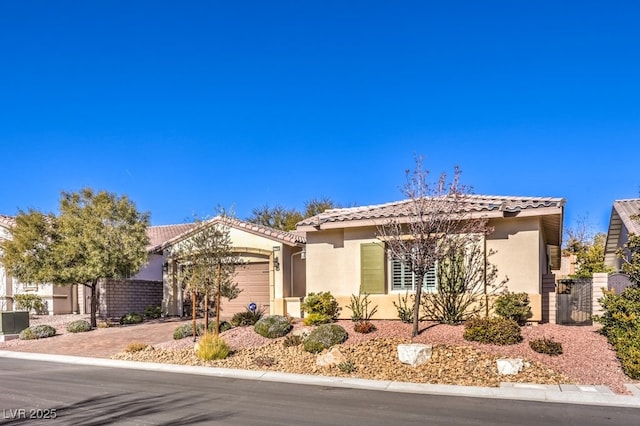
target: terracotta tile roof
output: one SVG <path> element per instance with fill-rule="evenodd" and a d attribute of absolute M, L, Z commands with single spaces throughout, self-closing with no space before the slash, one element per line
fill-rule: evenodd
<path fill-rule="evenodd" d="M 626 199 L 622 200 L 616 200 L 613 207 L 622 221 L 629 232 L 637 234 L 640 234 L 640 223 L 632 218 L 634 216 L 640 214 L 640 199 Z"/>
<path fill-rule="evenodd" d="M 290 245 L 306 244 L 306 238 L 304 233 L 295 231 L 291 232 L 279 230 L 265 226 L 243 221 L 238 219 L 232 219 L 231 224 L 233 228 L 245 231 L 257 235 L 261 236 Z M 193 230 L 196 224 L 188 224 L 192 226 L 183 232 L 175 235 L 167 239 L 152 247 L 149 251 L 157 251 L 163 249 L 188 236 Z M 207 222 L 213 224 L 223 221 L 221 217 L 217 216 Z"/>
<path fill-rule="evenodd" d="M 358 207 L 331 209 L 313 217 L 307 218 L 297 224 L 297 227 L 316 226 L 331 222 L 343 222 L 388 219 L 406 217 L 411 214 L 411 200 L 403 200 L 382 204 Z M 470 195 L 460 213 L 518 212 L 540 208 L 553 207 L 558 208 L 564 206 L 565 200 L 562 198 L 536 197 L 495 196 L 479 195 Z"/>
<path fill-rule="evenodd" d="M 614 201 L 611 214 L 605 247 L 605 265 L 614 266 L 618 265 L 617 249 L 623 245 L 626 241 L 624 236 L 628 233 L 633 233 L 640 236 L 640 223 L 632 219 L 634 215 L 640 214 L 640 199 L 624 199 Z M 627 232 L 622 232 L 624 227 Z"/>
<path fill-rule="evenodd" d="M 8 229 L 14 226 L 15 224 L 15 220 L 13 217 L 0 214 L 0 227 L 6 228 Z M 0 229 L 0 241 L 2 241 L 6 240 L 5 235 L 7 235 L 4 230 Z"/>
<path fill-rule="evenodd" d="M 3 226 L 7 228 L 11 227 L 15 225 L 15 218 L 13 217 L 0 214 L 0 226 Z"/>
<path fill-rule="evenodd" d="M 155 248 L 172 239 L 191 230 L 196 225 L 193 223 L 184 223 L 182 224 L 151 226 L 148 228 L 147 232 L 150 242 L 148 247 L 148 251 L 154 251 Z"/>

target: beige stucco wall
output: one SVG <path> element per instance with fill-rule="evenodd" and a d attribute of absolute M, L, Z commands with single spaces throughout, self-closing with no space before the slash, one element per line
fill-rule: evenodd
<path fill-rule="evenodd" d="M 378 242 L 375 226 L 311 232 L 307 234 L 307 256 L 306 271 L 307 293 L 329 291 L 334 295 L 343 308 L 341 318 L 350 318 L 350 312 L 346 307 L 349 303 L 351 294 L 358 294 L 360 285 L 360 247 L 361 243 Z M 487 238 L 487 249 L 496 251 L 494 255 L 490 256 L 489 261 L 498 267 L 498 281 L 509 278 L 507 285 L 509 292 L 525 292 L 530 295 L 531 305 L 534 316 L 531 320 L 536 321 L 541 318 L 541 306 L 540 289 L 543 270 L 546 266 L 546 246 L 541 243 L 540 220 L 534 216 L 526 218 L 509 218 L 493 220 L 489 223 L 494 227 L 494 232 Z M 399 292 L 391 292 L 384 295 L 371 295 L 370 299 L 378 305 L 378 313 L 374 318 L 381 318 L 397 319 L 397 311 L 393 304 L 398 301 Z"/>

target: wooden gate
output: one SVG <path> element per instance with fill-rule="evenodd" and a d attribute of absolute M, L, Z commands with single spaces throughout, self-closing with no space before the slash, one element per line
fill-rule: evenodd
<path fill-rule="evenodd" d="M 564 279 L 558 281 L 557 292 L 557 311 L 556 320 L 558 324 L 567 325 L 592 325 L 592 289 L 593 285 L 591 279 Z"/>
<path fill-rule="evenodd" d="M 614 290 L 616 294 L 622 294 L 627 287 L 633 285 L 633 283 L 628 276 L 622 273 L 617 273 L 609 275 L 608 280 L 608 287 L 607 285 L 609 291 Z"/>

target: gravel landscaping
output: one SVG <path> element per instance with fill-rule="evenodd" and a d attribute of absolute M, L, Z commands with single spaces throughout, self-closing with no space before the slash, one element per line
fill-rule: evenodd
<path fill-rule="evenodd" d="M 234 328 L 221 334 L 234 351 L 227 359 L 208 362 L 199 360 L 193 352 L 193 339 L 171 340 L 136 353 L 123 352 L 112 356 L 116 359 L 261 370 L 295 373 L 441 384 L 488 386 L 498 386 L 500 382 L 519 382 L 523 383 L 605 385 L 620 394 L 629 394 L 623 384 L 635 382 L 623 374 L 614 352 L 604 337 L 597 333 L 598 326 L 572 327 L 549 324 L 522 327 L 523 342 L 515 345 L 503 346 L 486 345 L 467 341 L 462 338 L 464 327 L 423 323 L 420 335 L 411 340 L 411 325 L 395 321 L 375 321 L 376 331 L 366 334 L 354 333 L 352 321 L 337 321 L 349 332 L 349 338 L 340 347 L 340 351 L 355 368 L 353 372 L 344 372 L 336 367 L 320 367 L 316 365 L 317 356 L 303 351 L 301 346 L 284 348 L 283 339 L 267 339 L 254 332 L 252 327 Z M 401 364 L 397 358 L 397 344 L 410 342 L 433 344 L 433 358 L 428 362 L 416 368 Z M 564 353 L 558 357 L 535 353 L 529 346 L 530 340 L 547 337 L 562 343 Z M 498 375 L 495 361 L 500 358 L 524 358 L 526 367 L 521 373 L 512 376 Z M 292 332 L 299 333 L 308 328 L 297 322 Z"/>
<path fill-rule="evenodd" d="M 421 323 L 421 333 L 411 340 L 411 325 L 395 321 L 374 321 L 377 330 L 368 334 L 355 333 L 352 321 L 342 320 L 337 323 L 345 328 L 350 337 L 338 348 L 353 367 L 353 371 L 345 372 L 335 367 L 321 367 L 316 364 L 317 355 L 305 352 L 301 346 L 287 347 L 283 345 L 284 338 L 271 339 L 260 336 L 250 327 L 236 327 L 221 334 L 233 351 L 227 359 L 208 362 L 199 360 L 194 354 L 192 338 L 172 340 L 173 324 L 167 324 L 165 339 L 158 335 L 153 336 L 156 343 L 144 350 L 137 352 L 122 352 L 125 346 L 114 347 L 110 356 L 114 359 L 222 367 L 359 378 L 441 384 L 485 386 L 498 386 L 500 382 L 519 382 L 523 383 L 607 385 L 617 394 L 629 394 L 623 383 L 638 383 L 624 374 L 614 352 L 604 337 L 597 332 L 599 326 L 574 327 L 546 324 L 522 327 L 523 343 L 505 346 L 486 345 L 463 340 L 464 326 L 451 326 L 432 323 Z M 30 325 L 47 324 L 54 326 L 60 335 L 66 335 L 69 344 L 78 339 L 107 338 L 110 331 L 123 330 L 119 326 L 77 335 L 66 333 L 66 324 L 74 320 L 88 318 L 80 315 L 56 316 L 42 316 L 31 319 Z M 411 367 L 398 362 L 397 344 L 410 342 L 433 344 L 433 358 L 420 367 Z M 562 344 L 564 354 L 557 356 L 539 354 L 530 348 L 529 341 L 539 338 L 550 338 Z M 496 361 L 500 358 L 524 358 L 526 368 L 516 376 L 498 375 Z M 12 350 L 27 345 L 36 351 L 39 341 L 12 340 L 0 344 L 0 349 Z M 312 329 L 297 321 L 290 333 L 303 333 Z M 162 319 L 125 327 L 138 331 L 149 324 L 167 321 Z M 137 343 L 133 337 L 130 343 Z M 56 336 L 45 340 L 60 338 Z"/>

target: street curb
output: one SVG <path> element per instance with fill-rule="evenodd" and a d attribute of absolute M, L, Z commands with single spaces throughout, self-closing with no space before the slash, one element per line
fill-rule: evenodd
<path fill-rule="evenodd" d="M 9 358 L 93 366 L 177 373 L 250 380 L 256 380 L 294 384 L 324 386 L 393 392 L 465 397 L 491 398 L 588 405 L 598 405 L 640 408 L 640 395 L 616 395 L 609 388 L 600 386 L 548 385 L 513 383 L 504 383 L 499 387 L 460 386 L 452 385 L 424 384 L 390 381 L 379 381 L 366 379 L 319 376 L 277 372 L 168 364 L 61 355 L 8 351 L 0 350 L 0 358 Z M 581 387 L 588 390 L 580 390 Z"/>

